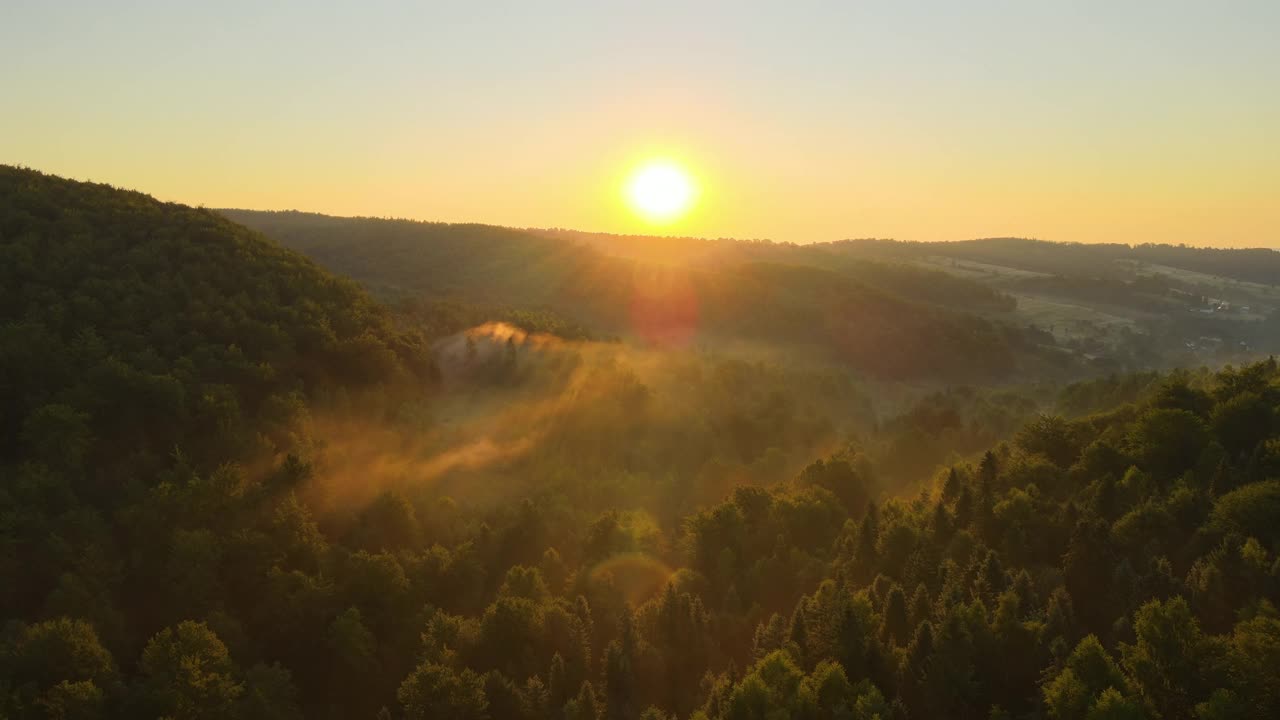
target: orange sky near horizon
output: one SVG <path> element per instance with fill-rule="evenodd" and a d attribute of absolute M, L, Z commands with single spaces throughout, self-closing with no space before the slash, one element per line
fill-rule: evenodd
<path fill-rule="evenodd" d="M 0 72 L 7 112 L 0 114 L 0 160 L 79 179 L 105 182 L 188 204 L 632 233 L 822 241 L 861 236 L 934 241 L 1011 235 L 1065 241 L 1280 247 L 1280 46 L 1268 30 L 1280 26 L 1280 3 L 1239 2 L 1228 11 L 1190 2 L 1115 4 L 1088 1 L 1071 8 L 1027 7 L 1028 3 L 807 3 L 771 8 L 654 1 L 641 11 L 574 2 L 514 3 L 499 11 L 389 2 L 273 4 L 238 2 L 199 10 L 145 2 L 122 9 L 22 4 L 0 34 L 14 62 Z M 635 165 L 654 157 L 675 159 L 695 177 L 700 193 L 689 214 L 657 226 L 627 206 L 622 188 Z"/>

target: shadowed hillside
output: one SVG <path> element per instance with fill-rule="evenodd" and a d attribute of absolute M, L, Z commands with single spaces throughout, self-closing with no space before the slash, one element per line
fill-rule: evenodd
<path fill-rule="evenodd" d="M 982 285 L 907 265 L 843 259 L 835 254 L 786 245 L 686 239 L 657 239 L 655 248 L 644 248 L 642 238 L 388 220 L 337 218 L 294 212 L 271 213 L 230 210 L 223 213 L 315 258 L 333 271 L 345 273 L 389 295 L 419 298 L 448 298 L 489 305 L 542 307 L 602 333 L 662 344 L 704 343 L 731 340 L 784 345 L 795 351 L 811 353 L 878 377 L 905 379 L 943 378 L 994 381 L 1040 371 L 1071 371 L 1071 359 L 1040 347 L 1045 337 L 975 312 L 1012 310 L 1012 300 Z"/>
<path fill-rule="evenodd" d="M 212 212 L 158 202 L 146 195 L 0 166 L 0 406 L 0 453 L 11 459 L 23 447 L 42 447 L 83 469 L 91 480 L 112 472 L 114 463 L 102 465 L 95 461 L 124 447 L 146 468 L 179 448 L 201 460 L 271 442 L 257 433 L 284 433 L 302 398 L 329 385 L 368 385 L 430 375 L 430 358 L 420 340 L 393 328 L 388 314 L 352 282 L 332 276 L 302 256 Z"/>

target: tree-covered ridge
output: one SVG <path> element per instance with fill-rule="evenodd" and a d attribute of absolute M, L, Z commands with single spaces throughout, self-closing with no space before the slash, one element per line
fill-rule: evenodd
<path fill-rule="evenodd" d="M 529 230 L 534 234 L 577 242 L 605 253 L 649 262 L 686 264 L 707 268 L 721 268 L 746 263 L 768 263 L 804 266 L 832 270 L 893 296 L 955 309 L 974 311 L 1009 310 L 1014 306 L 1012 298 L 981 283 L 902 263 L 857 256 L 844 252 L 842 246 L 822 243 L 806 245 L 758 240 L 715 239 L 622 235 L 555 229 L 551 230 Z"/>
<path fill-rule="evenodd" d="M 982 284 L 908 265 L 852 257 L 820 245 L 680 237 L 631 236 L 563 230 L 520 229 L 478 224 L 335 217 L 312 213 L 221 210 L 223 214 L 301 251 L 330 268 L 338 269 L 377 288 L 412 290 L 430 285 L 435 293 L 455 291 L 490 300 L 503 297 L 519 302 L 555 300 L 545 292 L 547 286 L 555 287 L 604 263 L 615 273 L 619 267 L 606 261 L 611 257 L 659 265 L 686 265 L 710 271 L 752 262 L 830 269 L 892 296 L 941 305 L 955 309 L 1009 309 L 1012 299 Z"/>
<path fill-rule="evenodd" d="M 437 296 L 455 295 L 476 302 L 517 305 L 554 304 L 576 278 L 590 277 L 606 259 L 587 248 L 542 237 L 519 229 L 470 223 L 451 223 L 369 218 L 346 218 L 291 211 L 277 212 L 221 210 L 222 214 L 303 253 L 335 272 L 340 272 L 381 291 L 415 294 L 428 287 Z"/>
<path fill-rule="evenodd" d="M 1011 309 L 1013 300 L 982 285 L 921 268 L 857 259 L 793 245 L 686 239 L 666 240 L 707 246 L 687 263 L 661 262 L 646 253 L 630 252 L 636 241 L 664 239 L 609 237 L 621 245 L 610 245 L 589 234 L 360 218 L 338 218 L 304 213 L 227 210 L 223 213 L 306 253 L 335 272 L 345 273 L 393 297 L 409 296 L 413 302 L 444 299 L 478 305 L 540 308 L 601 335 L 713 343 L 724 340 L 773 344 L 816 355 L 878 377 L 905 379 L 987 380 L 1077 370 L 1067 357 L 1041 347 L 1047 338 L 976 313 Z"/>
<path fill-rule="evenodd" d="M 277 450 L 308 394 L 328 385 L 384 383 L 429 372 L 429 358 L 420 340 L 393 327 L 387 313 L 352 282 L 328 274 L 303 257 L 212 212 L 161 202 L 139 193 L 61 179 L 25 169 L 0 166 L 0 407 L 0 462 L 36 457 L 52 463 L 82 467 L 93 479 L 152 469 L 177 446 L 193 460 L 221 462 L 263 444 Z M 122 451 L 138 463 L 114 470 Z"/>
<path fill-rule="evenodd" d="M 0 605 L 5 649 L 0 655 L 1 715 L 6 717 L 209 716 L 287 717 L 295 702 L 289 672 L 279 666 L 235 667 L 223 642 L 202 623 L 178 621 L 191 614 L 211 578 L 191 576 L 193 585 L 173 577 L 219 544 L 227 512 L 242 518 L 306 475 L 306 468 L 292 455 L 312 398 L 377 386 L 422 385 L 435 371 L 423 338 L 395 329 L 388 313 L 352 282 L 329 275 L 307 259 L 213 213 L 158 201 L 141 194 L 0 165 L 0 518 Z M 252 484 L 234 462 L 276 465 Z M 51 618 L 32 626 L 18 620 Z"/>

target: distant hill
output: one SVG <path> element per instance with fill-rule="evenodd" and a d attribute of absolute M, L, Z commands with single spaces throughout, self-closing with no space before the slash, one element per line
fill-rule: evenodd
<path fill-rule="evenodd" d="M 1052 331 L 1057 342 L 1079 352 L 1108 359 L 1130 369 L 1249 362 L 1280 350 L 1280 252 L 1267 249 L 1223 249 L 1149 244 L 1141 245 L 1060 243 L 1014 238 L 994 238 L 955 242 L 899 242 L 880 240 L 853 240 L 821 245 L 828 251 L 851 259 L 914 264 L 922 268 L 940 270 L 1017 298 L 1021 323 Z"/>
<path fill-rule="evenodd" d="M 843 245 L 821 244 L 801 245 L 758 240 L 710 239 L 621 235 L 556 229 L 529 231 L 535 234 L 568 240 L 586 245 L 607 254 L 660 264 L 682 264 L 710 268 L 721 267 L 748 262 L 765 262 L 808 266 L 836 271 L 872 287 L 909 300 L 976 312 L 1013 310 L 1012 298 L 982 283 L 907 264 L 892 257 L 860 256 L 846 252 Z"/>
<path fill-rule="evenodd" d="M 905 242 L 882 240 L 852 240 L 821 244 L 832 251 L 859 257 L 906 258 L 924 255 L 937 255 L 1055 274 L 1104 274 L 1117 262 L 1159 265 L 1228 278 L 1270 285 L 1280 284 L 1280 251 L 1263 248 L 1231 249 L 1162 244 L 1084 243 L 1057 242 L 1020 238 L 988 238 L 963 241 L 929 242 Z"/>
<path fill-rule="evenodd" d="M 358 218 L 335 218 L 306 213 L 223 210 L 224 214 L 314 258 L 317 262 L 390 295 L 444 297 L 488 304 L 548 308 L 605 334 L 617 334 L 660 343 L 730 340 L 785 344 L 796 352 L 814 351 L 876 376 L 918 379 L 1001 379 L 1030 363 L 1040 370 L 1064 360 L 1037 347 L 1040 337 L 965 310 L 1011 310 L 1012 300 L 980 284 L 907 265 L 843 258 L 826 250 L 753 242 L 658 239 L 648 248 L 645 238 L 589 236 L 568 231 L 528 231 L 497 227 Z"/>

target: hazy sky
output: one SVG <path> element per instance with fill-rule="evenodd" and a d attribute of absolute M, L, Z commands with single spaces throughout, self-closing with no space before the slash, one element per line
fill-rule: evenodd
<path fill-rule="evenodd" d="M 139 2 L 92 0 L 2 0 L 0 33 L 0 161 L 142 190 L 163 199 L 196 204 L 614 231 L 647 230 L 619 201 L 624 174 L 639 160 L 656 154 L 679 159 L 696 175 L 703 194 L 695 212 L 662 232 L 804 241 L 873 236 L 923 240 L 1015 235 L 1061 240 L 1280 246 L 1280 1 L 934 2 L 553 2 L 549 0 L 448 2 Z"/>

